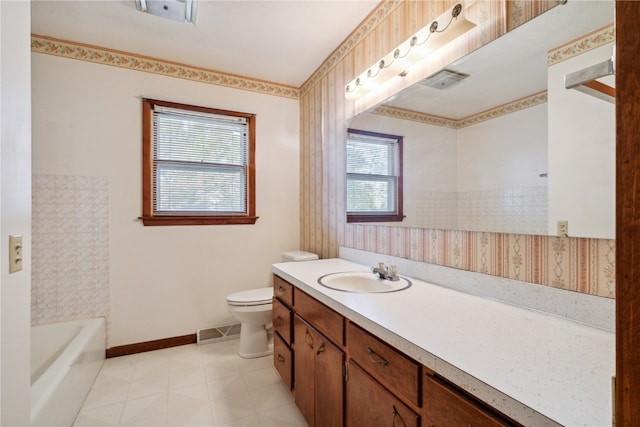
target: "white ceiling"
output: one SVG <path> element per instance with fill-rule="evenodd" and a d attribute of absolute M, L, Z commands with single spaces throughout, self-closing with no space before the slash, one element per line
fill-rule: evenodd
<path fill-rule="evenodd" d="M 237 75 L 296 87 L 300 87 L 333 51 L 366 17 L 379 2 L 375 0 L 292 0 L 286 1 L 264 0 L 198 0 L 196 26 L 154 16 L 138 11 L 133 0 L 72 0 L 68 1 L 46 0 L 33 0 L 32 5 L 32 33 L 119 50 Z"/>

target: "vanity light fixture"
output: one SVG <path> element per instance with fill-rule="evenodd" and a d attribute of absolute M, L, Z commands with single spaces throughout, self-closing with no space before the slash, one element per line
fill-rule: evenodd
<path fill-rule="evenodd" d="M 195 25 L 196 13 L 196 0 L 135 0 L 136 8 L 140 11 L 181 22 L 187 23 Z"/>
<path fill-rule="evenodd" d="M 381 86 L 395 76 L 405 76 L 410 67 L 438 49 L 472 29 L 476 24 L 469 21 L 464 17 L 463 8 L 461 4 L 456 5 L 406 40 L 395 49 L 349 83 L 345 88 L 345 94 L 348 99 L 354 99 L 367 93 L 376 87 Z"/>

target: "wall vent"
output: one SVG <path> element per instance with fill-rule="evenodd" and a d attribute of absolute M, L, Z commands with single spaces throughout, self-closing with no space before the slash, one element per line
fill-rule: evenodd
<path fill-rule="evenodd" d="M 197 337 L 197 345 L 205 344 L 239 338 L 241 324 L 237 323 L 236 324 L 224 325 L 198 329 L 196 333 Z"/>

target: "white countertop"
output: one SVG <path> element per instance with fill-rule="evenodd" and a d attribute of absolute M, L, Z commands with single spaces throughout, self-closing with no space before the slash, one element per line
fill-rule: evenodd
<path fill-rule="evenodd" d="M 315 261 L 273 264 L 273 272 L 412 357 L 524 425 L 609 426 L 612 418 L 611 378 L 615 371 L 615 335 L 611 332 L 591 327 L 555 316 L 460 292 L 411 278 L 413 285 L 406 290 L 389 293 L 348 293 L 325 288 L 316 281 L 321 275 L 343 271 L 369 271 L 370 267 L 340 259 L 328 259 Z"/>

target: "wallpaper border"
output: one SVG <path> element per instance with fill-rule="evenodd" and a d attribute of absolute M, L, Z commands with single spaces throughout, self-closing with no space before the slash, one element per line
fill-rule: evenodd
<path fill-rule="evenodd" d="M 394 107 L 382 105 L 371 111 L 372 113 L 398 119 L 418 122 L 426 124 L 455 129 L 459 129 L 477 124 L 481 122 L 494 119 L 509 114 L 542 104 L 547 102 L 547 92 L 543 91 L 529 96 L 467 117 L 459 120 L 451 119 Z"/>
<path fill-rule="evenodd" d="M 605 45 L 611 43 L 615 42 L 615 28 L 613 24 L 610 24 L 585 35 L 575 40 L 570 41 L 549 51 L 548 56 L 548 65 L 550 66 L 579 55 L 583 53 Z"/>
<path fill-rule="evenodd" d="M 32 52 L 45 54 L 133 70 L 210 84 L 292 99 L 300 99 L 300 90 L 293 87 L 220 72 L 126 52 L 38 35 L 32 33 L 31 42 Z"/>

